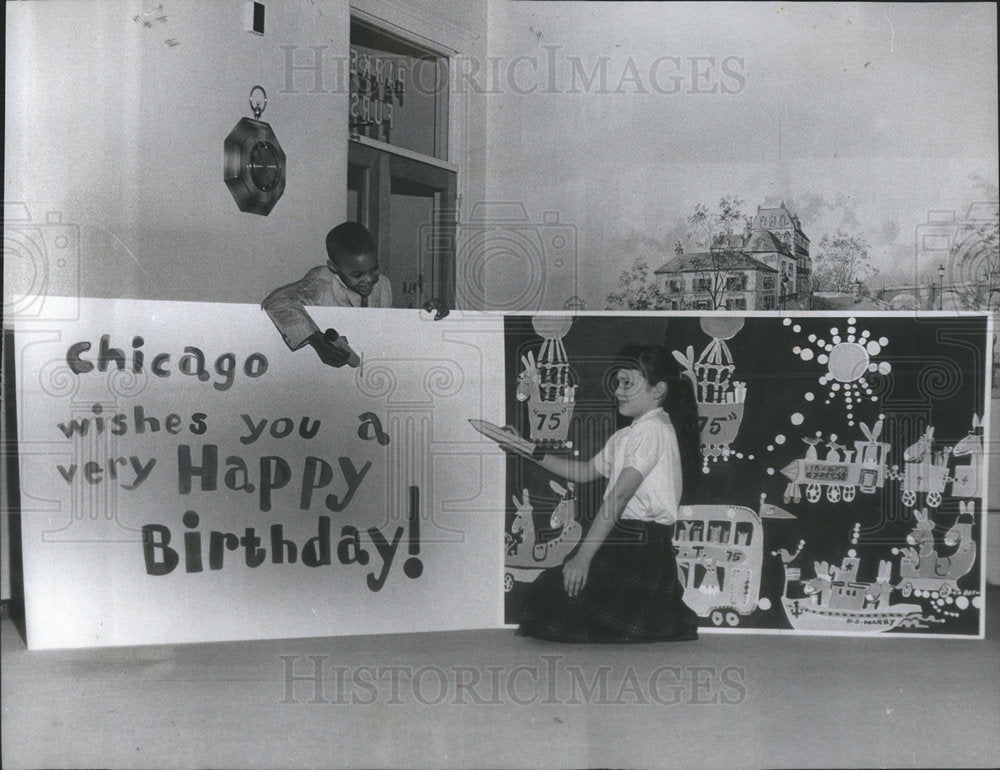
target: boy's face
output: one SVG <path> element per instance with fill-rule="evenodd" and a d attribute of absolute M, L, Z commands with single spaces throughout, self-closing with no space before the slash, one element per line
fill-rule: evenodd
<path fill-rule="evenodd" d="M 370 253 L 350 255 L 340 255 L 335 259 L 329 260 L 328 265 L 340 278 L 346 287 L 363 296 L 370 296 L 379 278 L 379 265 L 377 257 Z"/>

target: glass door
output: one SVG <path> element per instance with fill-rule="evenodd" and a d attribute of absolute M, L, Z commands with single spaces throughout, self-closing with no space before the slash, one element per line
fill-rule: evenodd
<path fill-rule="evenodd" d="M 394 307 L 404 308 L 420 307 L 431 298 L 440 298 L 450 307 L 454 307 L 455 287 L 455 246 L 456 173 L 443 168 L 352 141 L 349 148 L 347 218 L 364 223 L 371 231 L 377 243 L 381 270 L 391 281 Z"/>

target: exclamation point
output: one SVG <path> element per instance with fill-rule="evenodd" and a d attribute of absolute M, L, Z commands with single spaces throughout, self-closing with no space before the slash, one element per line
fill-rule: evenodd
<path fill-rule="evenodd" d="M 409 490 L 410 496 L 409 515 L 409 542 L 408 549 L 409 557 L 404 564 L 403 569 L 407 577 L 415 579 L 421 576 L 423 569 L 423 564 L 419 557 L 420 549 L 420 515 L 419 511 L 420 499 L 419 487 L 410 485 Z"/>

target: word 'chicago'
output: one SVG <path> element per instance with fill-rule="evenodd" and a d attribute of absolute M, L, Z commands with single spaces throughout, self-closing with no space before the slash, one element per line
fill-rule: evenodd
<path fill-rule="evenodd" d="M 110 346 L 110 335 L 102 335 L 95 362 L 83 356 L 93 347 L 91 341 L 80 341 L 73 344 L 67 349 L 66 358 L 67 365 L 74 374 L 81 375 L 97 370 L 103 372 L 114 366 L 120 371 L 128 370 L 137 374 L 145 372 L 145 352 L 141 349 L 146 342 L 140 335 L 132 338 L 131 362 L 123 349 Z M 206 366 L 206 357 L 202 350 L 193 346 L 186 346 L 176 365 L 176 370 L 184 375 L 193 376 L 203 382 L 213 379 Z M 233 385 L 237 372 L 237 359 L 235 353 L 227 352 L 217 356 L 212 367 L 217 377 L 213 385 L 216 390 L 225 391 Z M 268 370 L 268 360 L 262 353 L 254 352 L 247 356 L 242 365 L 243 374 L 249 378 L 258 378 Z M 163 378 L 171 376 L 174 370 L 171 365 L 171 353 L 161 352 L 152 356 L 148 369 L 154 376 Z"/>

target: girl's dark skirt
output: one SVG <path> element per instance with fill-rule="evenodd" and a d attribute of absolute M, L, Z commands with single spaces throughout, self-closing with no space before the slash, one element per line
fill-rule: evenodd
<path fill-rule="evenodd" d="M 673 526 L 621 519 L 593 557 L 583 590 L 573 598 L 565 592 L 562 566 L 546 570 L 532 583 L 521 614 L 518 634 L 562 642 L 646 642 L 692 640 L 697 638 L 697 616 L 683 601 L 683 588 L 680 582 L 672 542 Z"/>

